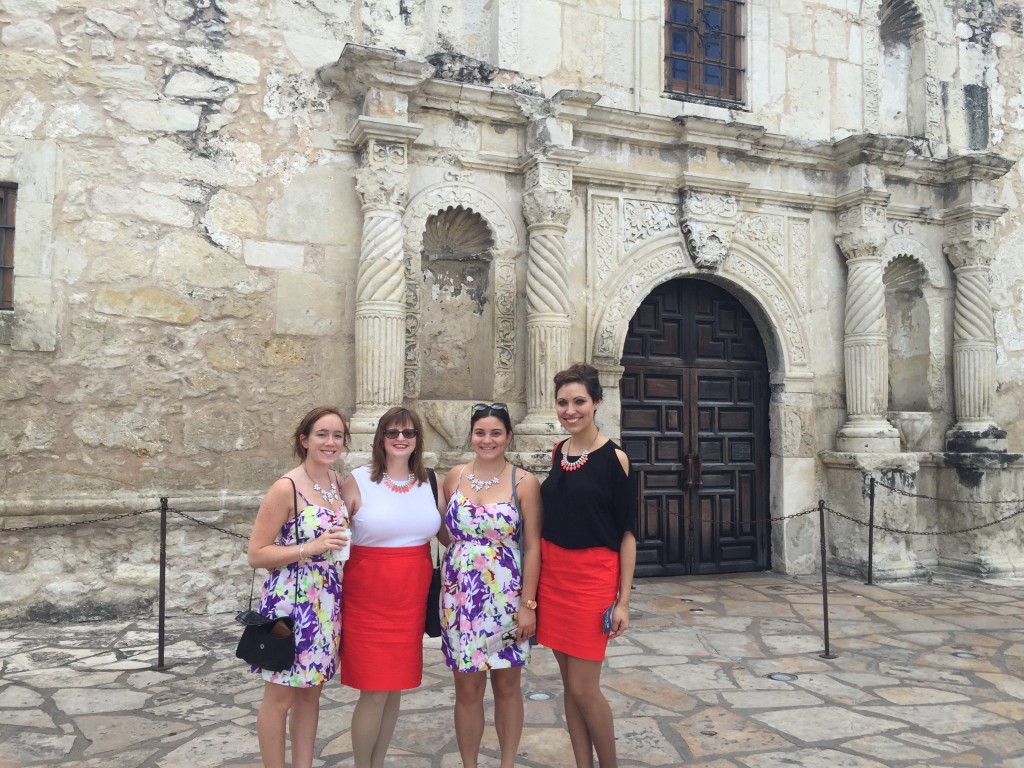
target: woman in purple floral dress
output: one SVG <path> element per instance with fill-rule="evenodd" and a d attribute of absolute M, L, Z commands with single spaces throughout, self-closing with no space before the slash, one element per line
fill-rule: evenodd
<path fill-rule="evenodd" d="M 446 476 L 443 493 L 449 500 L 441 540 L 448 545 L 444 560 L 442 600 L 442 647 L 448 667 L 453 670 L 456 692 L 455 729 L 464 768 L 476 768 L 484 726 L 483 700 L 488 672 L 495 700 L 495 721 L 501 755 L 500 768 L 513 767 L 523 727 L 524 709 L 520 683 L 522 666 L 529 661 L 529 639 L 535 630 L 536 588 L 540 565 L 539 553 L 541 518 L 539 483 L 535 476 L 509 464 L 504 454 L 513 433 L 506 404 L 475 404 L 471 418 L 471 437 L 475 458 L 471 463 L 453 467 Z"/>
<path fill-rule="evenodd" d="M 311 768 L 319 714 L 319 701 L 323 684 L 334 676 L 338 668 L 341 621 L 341 577 L 333 556 L 348 540 L 348 514 L 340 495 L 338 474 L 331 468 L 349 444 L 348 419 L 342 412 L 328 406 L 310 410 L 294 433 L 294 451 L 302 462 L 272 485 L 257 513 L 248 548 L 249 565 L 270 571 L 262 588 L 258 611 L 268 618 L 291 616 L 295 622 L 295 661 L 291 668 L 278 672 L 252 667 L 265 680 L 263 697 L 257 716 L 257 734 L 264 768 L 285 768 L 286 725 L 290 721 L 292 768 Z"/>

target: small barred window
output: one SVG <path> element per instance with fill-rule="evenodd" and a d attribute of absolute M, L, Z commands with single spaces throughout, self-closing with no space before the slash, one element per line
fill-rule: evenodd
<path fill-rule="evenodd" d="M 667 0 L 666 17 L 666 89 L 670 92 L 715 101 L 742 102 L 744 98 L 743 37 L 743 0 Z"/>

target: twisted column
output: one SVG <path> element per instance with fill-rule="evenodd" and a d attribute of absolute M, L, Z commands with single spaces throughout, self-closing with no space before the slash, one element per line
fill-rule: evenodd
<path fill-rule="evenodd" d="M 405 289 L 402 212 L 407 193 L 405 166 L 406 147 L 404 143 L 369 139 L 363 158 L 364 164 L 356 174 L 356 189 L 362 200 L 364 217 L 357 276 L 355 320 L 356 408 L 351 427 L 358 448 L 367 448 L 380 416 L 389 408 L 402 402 L 405 342 Z"/>
<path fill-rule="evenodd" d="M 553 376 L 568 364 L 569 349 L 570 311 L 565 235 L 571 211 L 571 170 L 554 164 L 538 162 L 528 172 L 528 188 L 524 195 L 523 208 L 528 227 L 529 244 L 526 282 L 527 372 L 526 377 L 527 413 L 522 423 L 517 426 L 516 433 L 521 450 L 540 450 L 549 445 L 559 430 L 553 407 L 554 398 Z"/>
<path fill-rule="evenodd" d="M 883 208 L 864 204 L 855 206 L 841 213 L 836 239 L 847 260 L 848 275 L 844 324 L 844 350 L 847 420 L 837 435 L 837 450 L 853 452 L 899 452 L 899 434 L 885 418 L 888 396 L 888 338 L 885 314 L 883 272 L 880 256 L 886 238 Z"/>
<path fill-rule="evenodd" d="M 953 265 L 956 281 L 953 332 L 954 400 L 956 422 L 947 435 L 948 450 L 965 451 L 1006 450 L 1005 431 L 998 427 L 992 417 L 992 406 L 995 389 L 996 349 L 990 287 L 992 221 L 976 218 L 947 226 L 944 251 Z"/>

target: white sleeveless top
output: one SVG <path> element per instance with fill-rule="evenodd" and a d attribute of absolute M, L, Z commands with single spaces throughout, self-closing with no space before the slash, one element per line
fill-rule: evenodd
<path fill-rule="evenodd" d="M 359 546 L 378 547 L 401 547 L 421 545 L 430 541 L 439 531 L 441 520 L 429 482 L 425 482 L 404 493 L 396 493 L 382 483 L 375 483 L 370 480 L 370 466 L 362 466 L 352 471 L 352 476 L 356 481 L 361 497 L 357 513 L 352 516 L 352 543 Z"/>

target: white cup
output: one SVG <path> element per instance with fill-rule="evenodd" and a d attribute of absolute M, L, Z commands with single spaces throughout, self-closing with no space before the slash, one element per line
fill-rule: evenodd
<path fill-rule="evenodd" d="M 351 538 L 349 538 L 342 546 L 340 550 L 333 552 L 335 562 L 344 562 L 348 560 L 350 556 L 351 544 Z M 351 537 L 351 531 L 346 528 L 345 530 Z"/>

